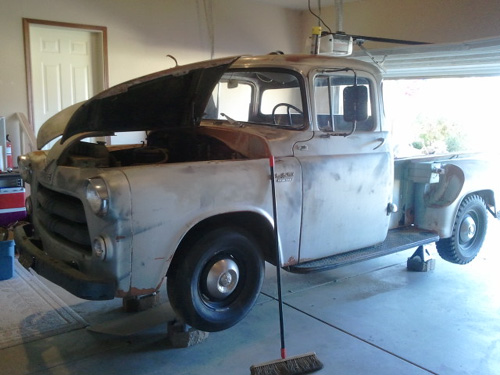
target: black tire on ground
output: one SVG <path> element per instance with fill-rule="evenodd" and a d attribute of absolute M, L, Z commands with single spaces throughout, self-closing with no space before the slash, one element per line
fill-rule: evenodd
<path fill-rule="evenodd" d="M 460 206 L 455 220 L 451 237 L 439 240 L 436 245 L 439 255 L 444 259 L 450 262 L 458 264 L 466 264 L 472 261 L 476 257 L 480 250 L 486 236 L 488 220 L 486 206 L 484 200 L 478 195 L 470 195 L 464 199 Z"/>
<path fill-rule="evenodd" d="M 175 257 L 167 275 L 167 291 L 170 302 L 177 315 L 189 325 L 202 331 L 213 332 L 224 330 L 234 325 L 244 318 L 254 305 L 261 289 L 264 275 L 264 262 L 255 239 L 248 232 L 235 228 L 219 228 L 203 233 L 200 237 L 184 246 Z"/>

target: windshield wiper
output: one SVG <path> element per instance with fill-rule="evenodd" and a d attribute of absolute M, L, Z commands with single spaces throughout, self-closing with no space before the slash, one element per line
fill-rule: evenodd
<path fill-rule="evenodd" d="M 221 116 L 223 116 L 228 120 L 229 124 L 234 125 L 236 125 L 240 127 L 244 127 L 244 124 L 232 118 L 226 114 L 225 113 L 221 113 Z"/>

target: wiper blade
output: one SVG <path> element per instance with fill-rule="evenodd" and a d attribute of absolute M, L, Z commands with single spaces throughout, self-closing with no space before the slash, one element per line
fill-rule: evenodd
<path fill-rule="evenodd" d="M 231 125 L 236 125 L 240 127 L 244 127 L 244 124 L 232 118 L 226 114 L 225 113 L 221 113 L 221 116 L 224 116 L 228 121 Z"/>

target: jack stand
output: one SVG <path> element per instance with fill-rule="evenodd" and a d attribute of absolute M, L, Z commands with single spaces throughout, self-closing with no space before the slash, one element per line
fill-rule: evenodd
<path fill-rule="evenodd" d="M 423 245 L 420 245 L 411 257 L 407 261 L 407 268 L 409 271 L 422 272 L 427 272 L 431 271 L 435 269 L 435 260 L 428 249 L 428 248 Z"/>
<path fill-rule="evenodd" d="M 197 330 L 189 326 L 185 323 L 175 320 L 168 322 L 167 331 L 167 338 L 171 345 L 175 348 L 186 348 L 200 343 L 204 341 L 208 338 L 209 333 L 203 331 Z"/>
<path fill-rule="evenodd" d="M 122 307 L 125 312 L 138 312 L 147 310 L 157 306 L 160 304 L 159 292 L 157 292 L 147 295 L 139 297 L 135 296 L 131 297 L 124 297 L 122 300 Z"/>

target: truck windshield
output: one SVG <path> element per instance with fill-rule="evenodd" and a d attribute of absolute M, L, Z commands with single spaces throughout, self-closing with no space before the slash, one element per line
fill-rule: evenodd
<path fill-rule="evenodd" d="M 259 70 L 257 71 L 230 71 L 225 73 L 214 89 L 205 111 L 204 119 L 223 120 L 242 122 L 248 122 L 256 124 L 291 128 L 296 129 L 302 128 L 305 124 L 303 92 L 301 81 L 293 72 Z"/>

